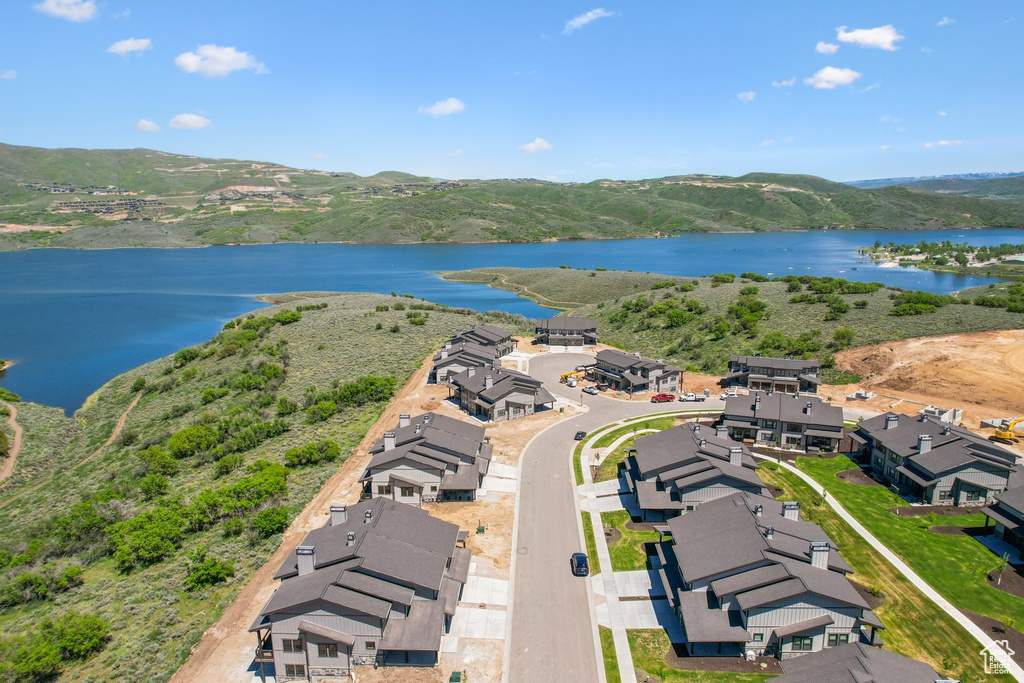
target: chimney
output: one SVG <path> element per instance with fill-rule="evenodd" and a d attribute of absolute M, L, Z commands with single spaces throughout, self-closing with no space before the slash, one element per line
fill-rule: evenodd
<path fill-rule="evenodd" d="M 898 424 L 899 417 L 896 415 L 887 415 L 885 422 L 885 429 L 887 430 L 897 428 Z"/>
<path fill-rule="evenodd" d="M 701 449 L 705 448 L 707 442 L 705 438 L 701 438 L 699 442 L 699 446 Z"/>
<path fill-rule="evenodd" d="M 346 546 L 350 546 L 354 545 L 356 536 L 355 532 L 348 532 L 347 535 Z"/>
<path fill-rule="evenodd" d="M 364 513 L 364 524 L 366 523 L 370 523 L 372 519 L 372 511 L 368 508 Z"/>
<path fill-rule="evenodd" d="M 731 465 L 740 466 L 742 465 L 742 446 L 730 446 L 729 451 L 729 461 Z"/>
<path fill-rule="evenodd" d="M 486 375 L 484 378 L 484 383 L 485 389 L 490 389 L 493 385 L 493 380 L 492 375 Z"/>
<path fill-rule="evenodd" d="M 347 522 L 347 505 L 330 505 L 330 526 L 335 526 L 343 524 Z"/>
<path fill-rule="evenodd" d="M 414 428 L 414 432 L 415 434 L 419 434 L 422 426 L 420 423 L 417 423 Z"/>
<path fill-rule="evenodd" d="M 315 564 L 315 546 L 300 546 L 296 548 L 298 575 L 303 576 L 313 572 Z"/>
<path fill-rule="evenodd" d="M 448 356 L 448 352 L 447 348 L 441 350 L 441 359 L 446 359 Z"/>
<path fill-rule="evenodd" d="M 389 451 L 395 448 L 396 442 L 396 436 L 394 432 L 386 432 L 383 437 L 384 445 L 384 450 Z"/>
<path fill-rule="evenodd" d="M 805 414 L 809 415 L 811 414 L 812 404 L 809 400 L 805 405 L 804 412 Z"/>
<path fill-rule="evenodd" d="M 827 541 L 820 541 L 816 542 L 812 541 L 810 544 L 810 553 L 811 565 L 816 568 L 824 569 L 828 570 L 828 561 L 830 545 Z"/>
<path fill-rule="evenodd" d="M 943 427 L 942 432 L 941 432 L 944 436 L 949 434 L 951 430 L 949 426 L 947 425 Z"/>
<path fill-rule="evenodd" d="M 700 424 L 698 423 L 693 423 L 693 430 L 694 434 L 699 434 L 700 430 Z"/>
<path fill-rule="evenodd" d="M 402 428 L 408 427 L 410 423 L 410 414 L 400 414 L 399 419 L 399 427 Z"/>
<path fill-rule="evenodd" d="M 921 454 L 929 452 L 931 450 L 932 442 L 932 436 L 928 435 L 919 435 L 918 440 L 918 449 Z"/>
<path fill-rule="evenodd" d="M 761 504 L 756 504 L 754 507 L 753 511 L 755 516 L 757 517 L 761 517 L 763 513 L 763 505 Z"/>
<path fill-rule="evenodd" d="M 450 350 L 452 345 L 450 340 L 449 340 L 447 341 L 446 341 L 444 349 L 446 350 Z"/>
<path fill-rule="evenodd" d="M 467 370 L 467 377 L 472 377 L 475 375 L 476 367 L 472 367 Z"/>
<path fill-rule="evenodd" d="M 769 526 L 765 527 L 764 534 L 765 539 L 770 540 L 774 539 L 774 527 L 769 525 Z"/>
<path fill-rule="evenodd" d="M 723 425 L 719 425 L 716 429 L 716 436 L 719 438 L 724 439 L 728 438 L 728 428 Z"/>
<path fill-rule="evenodd" d="M 799 502 L 791 501 L 786 501 L 782 503 L 783 507 L 782 509 L 784 518 L 792 520 L 799 520 L 799 514 L 800 506 Z"/>

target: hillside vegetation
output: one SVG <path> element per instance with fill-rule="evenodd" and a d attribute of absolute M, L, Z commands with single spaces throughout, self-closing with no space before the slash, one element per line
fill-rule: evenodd
<path fill-rule="evenodd" d="M 0 250 L 39 247 L 197 246 L 211 244 L 342 241 L 376 243 L 522 241 L 640 237 L 711 231 L 847 228 L 901 228 L 1024 227 L 1024 205 L 891 187 L 863 190 L 811 176 L 753 173 L 738 177 L 692 175 L 633 181 L 600 180 L 584 184 L 548 182 L 530 179 L 442 182 L 397 172 L 384 172 L 371 177 L 290 168 L 264 162 L 198 158 L 143 149 L 117 150 L 45 149 L 0 145 L 0 223 L 50 228 L 50 232 L 0 235 Z"/>
<path fill-rule="evenodd" d="M 984 199 L 1020 201 L 1024 200 L 1024 175 L 1005 178 L 966 179 L 956 178 L 948 178 L 918 181 L 902 185 L 910 189 Z"/>
<path fill-rule="evenodd" d="M 544 305 L 569 311 L 573 315 L 599 319 L 600 341 L 653 358 L 662 358 L 682 368 L 709 373 L 725 373 L 729 354 L 761 352 L 767 355 L 790 355 L 820 358 L 826 368 L 833 363 L 832 353 L 839 349 L 919 336 L 1024 327 L 1024 316 L 1011 305 L 997 305 L 1015 294 L 1013 288 L 973 290 L 969 300 L 921 292 L 909 292 L 885 287 L 880 283 L 857 283 L 841 279 L 789 276 L 771 279 L 757 273 L 725 274 L 696 278 L 613 271 L 592 271 L 563 268 L 534 269 L 490 268 L 445 274 L 446 279 L 487 283 L 517 292 Z M 829 369 L 825 379 L 834 383 L 846 379 Z M 1002 294 L 975 302 L 985 292 Z"/>
<path fill-rule="evenodd" d="M 108 382 L 69 420 L 59 409 L 31 404 L 17 405 L 25 440 L 14 474 L 0 488 L 0 680 L 43 680 L 53 673 L 18 645 L 24 633 L 48 634 L 45 618 L 77 613 L 100 618 L 110 631 L 85 658 L 53 662 L 68 680 L 166 681 L 188 655 L 193 645 L 279 545 L 282 532 L 360 442 L 392 396 L 432 349 L 455 330 L 486 319 L 516 329 L 522 321 L 449 309 L 409 298 L 372 294 L 312 294 L 269 297 L 287 304 L 260 310 L 231 322 L 212 340 L 133 370 Z M 117 422 L 136 398 L 118 438 L 103 449 Z"/>

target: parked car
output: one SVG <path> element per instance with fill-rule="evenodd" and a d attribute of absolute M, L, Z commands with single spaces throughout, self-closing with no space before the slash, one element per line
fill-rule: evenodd
<path fill-rule="evenodd" d="M 656 403 L 660 403 L 671 402 L 675 401 L 675 396 L 672 394 L 663 393 L 659 393 L 651 397 L 651 402 Z"/>
<path fill-rule="evenodd" d="M 571 554 L 570 565 L 573 575 L 581 577 L 589 576 L 589 565 L 587 555 L 581 552 Z"/>
<path fill-rule="evenodd" d="M 588 371 L 589 367 L 590 366 L 584 365 L 579 365 L 575 366 L 575 371 L 580 372 Z"/>
<path fill-rule="evenodd" d="M 587 436 L 587 432 L 583 431 L 579 431 L 574 435 L 574 440 L 579 441 L 583 440 Z"/>
<path fill-rule="evenodd" d="M 687 394 L 680 395 L 678 399 L 681 402 L 703 402 L 707 399 L 703 394 L 685 393 Z"/>
<path fill-rule="evenodd" d="M 592 395 L 597 395 L 600 391 L 594 386 L 587 386 L 582 389 L 583 392 Z"/>
<path fill-rule="evenodd" d="M 738 397 L 737 396 L 739 395 L 734 391 L 728 391 L 723 393 L 720 397 L 720 400 L 724 400 L 728 398 Z"/>

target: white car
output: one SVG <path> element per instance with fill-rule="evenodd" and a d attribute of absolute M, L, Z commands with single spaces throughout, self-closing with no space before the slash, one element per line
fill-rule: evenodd
<path fill-rule="evenodd" d="M 725 400 L 729 398 L 737 397 L 739 395 L 734 391 L 728 391 L 723 393 L 722 393 L 720 397 L 720 400 Z"/>
<path fill-rule="evenodd" d="M 594 395 L 598 395 L 599 391 L 596 387 L 592 386 L 587 386 L 582 389 L 583 392 L 589 394 Z"/>

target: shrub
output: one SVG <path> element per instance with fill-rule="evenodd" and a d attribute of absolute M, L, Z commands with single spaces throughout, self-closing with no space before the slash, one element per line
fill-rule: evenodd
<path fill-rule="evenodd" d="M 46 600 L 82 584 L 83 569 L 78 565 L 68 565 L 62 568 L 56 563 L 48 563 L 30 571 L 26 571 L 0 583 L 0 608 L 31 602 L 37 600 Z"/>
<path fill-rule="evenodd" d="M 714 284 L 726 284 L 731 283 L 735 281 L 735 275 L 730 273 L 722 273 L 718 274 L 711 275 L 711 282 Z"/>
<path fill-rule="evenodd" d="M 216 431 L 208 425 L 202 424 L 183 428 L 168 439 L 167 448 L 171 455 L 179 459 L 196 455 L 196 454 L 213 448 L 219 441 Z"/>
<path fill-rule="evenodd" d="M 175 510 L 162 506 L 142 513 L 131 519 L 116 523 L 107 528 L 109 550 L 119 571 L 126 574 L 139 566 L 147 566 L 157 562 L 174 553 L 180 543 L 185 522 L 181 514 Z"/>
<path fill-rule="evenodd" d="M 187 561 L 185 584 L 187 590 L 191 592 L 226 581 L 229 577 L 233 577 L 235 573 L 235 566 L 233 561 L 220 559 L 210 556 L 205 545 L 200 545 L 189 557 Z"/>
<path fill-rule="evenodd" d="M 241 511 L 251 510 L 270 498 L 281 497 L 287 494 L 286 478 L 289 472 L 285 466 L 264 460 L 258 460 L 247 468 L 253 475 L 239 479 L 234 485 L 222 487 L 217 493 L 224 514 L 231 514 Z"/>
<path fill-rule="evenodd" d="M 848 328 L 839 328 L 834 331 L 833 340 L 839 348 L 844 348 L 851 345 L 856 335 L 855 330 Z"/>
<path fill-rule="evenodd" d="M 65 660 L 84 660 L 101 650 L 108 639 L 109 627 L 104 620 L 96 616 L 71 612 L 66 612 L 55 620 L 47 618 L 40 625 L 40 634 L 54 645 Z"/>
<path fill-rule="evenodd" d="M 768 277 L 757 273 L 749 272 L 744 272 L 740 274 L 740 278 L 750 280 L 756 282 L 767 282 L 771 280 Z"/>
<path fill-rule="evenodd" d="M 140 489 L 145 499 L 150 500 L 165 495 L 170 487 L 167 479 L 164 475 L 156 473 L 152 473 L 143 478 L 140 482 Z"/>
<path fill-rule="evenodd" d="M 307 422 L 313 424 L 327 420 L 337 412 L 337 405 L 335 401 L 331 400 L 323 400 L 306 409 Z"/>
<path fill-rule="evenodd" d="M 6 433 L 0 431 L 0 455 L 6 456 L 9 451 L 10 447 Z"/>
<path fill-rule="evenodd" d="M 289 516 L 286 508 L 282 507 L 273 507 L 261 511 L 254 517 L 251 523 L 252 530 L 261 538 L 267 538 L 283 531 L 288 527 L 289 521 Z"/>
<path fill-rule="evenodd" d="M 218 459 L 215 465 L 214 472 L 215 477 L 225 476 L 239 467 L 244 463 L 244 456 L 238 453 L 230 453 Z"/>
<path fill-rule="evenodd" d="M 299 321 L 302 317 L 301 313 L 293 310 L 284 310 L 275 314 L 272 318 L 273 322 L 283 326 Z"/>
<path fill-rule="evenodd" d="M 186 365 L 190 362 L 198 358 L 200 354 L 198 350 L 192 347 L 182 349 L 175 353 L 173 360 L 176 367 L 182 367 Z"/>
<path fill-rule="evenodd" d="M 0 388 L 0 401 L 4 401 L 12 403 L 20 402 L 21 399 L 20 396 L 1 387 Z"/>
<path fill-rule="evenodd" d="M 177 461 L 159 446 L 154 446 L 139 452 L 139 456 L 145 465 L 148 473 L 164 475 L 168 477 L 176 475 L 180 469 Z"/>
<path fill-rule="evenodd" d="M 134 393 L 138 393 L 144 389 L 146 385 L 146 379 L 142 377 L 138 377 L 133 383 L 130 390 Z"/>
<path fill-rule="evenodd" d="M 760 289 L 759 287 L 752 285 L 740 289 L 740 296 L 755 296 L 759 293 Z"/>
<path fill-rule="evenodd" d="M 869 304 L 868 300 L 859 300 L 854 302 L 854 307 L 858 309 L 866 309 Z"/>
<path fill-rule="evenodd" d="M 201 405 L 207 405 L 229 394 L 229 390 L 225 388 L 206 387 L 202 392 L 200 398 Z"/>
<path fill-rule="evenodd" d="M 286 397 L 282 397 L 277 401 L 276 413 L 280 416 L 286 416 L 298 411 L 298 404 L 294 401 L 291 400 Z"/>
<path fill-rule="evenodd" d="M 285 451 L 285 464 L 289 467 L 298 467 L 308 465 L 314 465 L 337 460 L 340 454 L 340 448 L 336 442 L 330 440 L 316 441 Z"/>
<path fill-rule="evenodd" d="M 234 537 L 240 535 L 245 529 L 245 523 L 239 518 L 234 517 L 225 521 L 222 526 L 222 533 L 225 538 Z"/>

